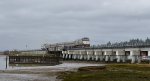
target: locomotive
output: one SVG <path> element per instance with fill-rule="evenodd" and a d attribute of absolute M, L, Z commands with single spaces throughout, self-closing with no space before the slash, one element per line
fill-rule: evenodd
<path fill-rule="evenodd" d="M 89 38 L 85 37 L 74 41 L 72 42 L 74 43 L 73 48 L 83 48 L 90 47 L 90 42 Z"/>

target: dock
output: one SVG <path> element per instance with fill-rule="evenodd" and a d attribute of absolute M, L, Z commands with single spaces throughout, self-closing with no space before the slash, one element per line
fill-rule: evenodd
<path fill-rule="evenodd" d="M 53 52 L 53 54 L 49 53 L 45 54 L 37 54 L 39 55 L 31 54 L 17 54 L 9 55 L 9 64 L 36 64 L 51 65 L 56 65 L 61 63 L 61 52 Z"/>

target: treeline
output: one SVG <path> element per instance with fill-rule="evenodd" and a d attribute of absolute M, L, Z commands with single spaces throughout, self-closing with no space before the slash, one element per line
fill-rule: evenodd
<path fill-rule="evenodd" d="M 145 40 L 137 38 L 138 39 L 132 39 L 128 41 L 125 41 L 112 43 L 109 41 L 108 43 L 99 45 L 95 45 L 94 47 L 99 47 L 97 48 L 106 47 L 127 47 L 140 46 L 150 46 L 150 38 L 145 39 Z"/>

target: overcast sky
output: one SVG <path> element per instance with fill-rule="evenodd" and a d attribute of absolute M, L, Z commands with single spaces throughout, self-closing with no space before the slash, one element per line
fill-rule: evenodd
<path fill-rule="evenodd" d="M 0 0 L 0 50 L 24 49 L 34 49 L 41 48 L 41 45 L 45 43 L 54 43 L 58 42 L 71 41 L 80 38 L 84 37 L 88 37 L 91 39 L 91 43 L 94 44 L 98 44 L 105 43 L 109 41 L 115 42 L 116 41 L 128 40 L 132 38 L 141 38 L 145 39 L 146 37 L 150 37 L 150 0 Z"/>

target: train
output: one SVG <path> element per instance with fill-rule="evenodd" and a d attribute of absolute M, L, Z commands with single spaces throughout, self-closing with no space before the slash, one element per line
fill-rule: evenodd
<path fill-rule="evenodd" d="M 59 51 L 71 49 L 80 48 L 89 48 L 90 46 L 90 39 L 87 37 L 83 37 L 85 38 L 78 39 L 74 41 L 69 42 L 65 42 L 50 44 L 44 44 L 42 47 L 42 49 L 44 49 L 48 51 Z"/>
<path fill-rule="evenodd" d="M 88 37 L 84 37 L 84 38 L 79 39 L 72 42 L 74 43 L 73 48 L 83 48 L 90 47 L 90 39 Z"/>

